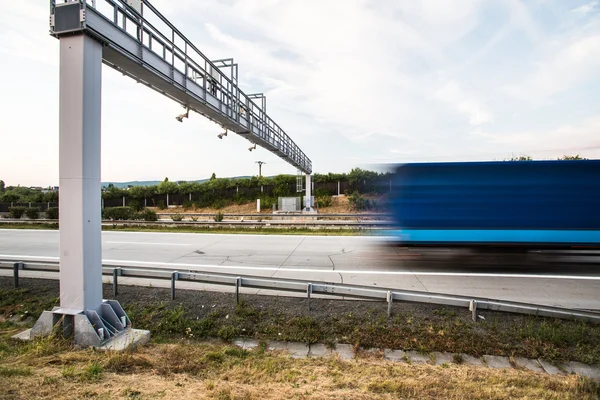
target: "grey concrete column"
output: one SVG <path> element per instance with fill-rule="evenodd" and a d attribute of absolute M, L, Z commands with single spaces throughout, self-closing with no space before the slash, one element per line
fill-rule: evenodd
<path fill-rule="evenodd" d="M 313 206 L 311 201 L 312 193 L 311 175 L 310 174 L 306 174 L 306 191 L 305 204 L 305 208 L 311 208 L 312 210 L 312 206 Z"/>
<path fill-rule="evenodd" d="M 99 310 L 102 300 L 101 219 L 101 190 L 100 186 L 101 158 L 101 91 L 102 45 L 86 35 L 62 36 L 60 43 L 59 147 L 60 151 L 59 168 L 60 194 L 59 211 L 60 229 L 60 307 L 69 309 L 84 310 L 90 309 Z"/>

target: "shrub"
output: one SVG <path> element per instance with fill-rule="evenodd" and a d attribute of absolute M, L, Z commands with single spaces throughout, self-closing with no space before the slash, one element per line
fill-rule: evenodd
<path fill-rule="evenodd" d="M 151 221 L 157 221 L 158 219 L 157 213 L 150 209 L 146 208 L 136 214 L 136 218 L 134 218 L 138 220 Z"/>
<path fill-rule="evenodd" d="M 59 208 L 57 207 L 51 207 L 47 209 L 45 213 L 47 219 L 58 219 L 59 217 Z"/>
<path fill-rule="evenodd" d="M 38 207 L 30 207 L 25 210 L 25 215 L 30 219 L 38 219 L 39 217 L 39 211 L 40 211 Z"/>
<path fill-rule="evenodd" d="M 132 200 L 130 201 L 129 202 L 129 207 L 130 207 L 136 212 L 142 211 L 144 208 L 142 201 L 138 200 Z"/>
<path fill-rule="evenodd" d="M 130 220 L 134 219 L 135 215 L 134 210 L 130 207 L 114 207 L 110 208 L 105 208 L 102 213 L 103 219 L 108 220 Z"/>
<path fill-rule="evenodd" d="M 354 210 L 360 211 L 367 210 L 371 208 L 371 205 L 368 199 L 364 198 L 361 194 L 357 192 L 354 192 L 350 194 L 349 199 L 349 203 Z"/>
<path fill-rule="evenodd" d="M 223 221 L 224 215 L 222 212 L 217 212 L 214 218 L 215 222 L 219 222 Z"/>
<path fill-rule="evenodd" d="M 11 217 L 16 219 L 20 219 L 25 212 L 26 208 L 26 207 L 19 206 L 17 207 L 13 207 L 9 208 L 9 212 Z"/>
<path fill-rule="evenodd" d="M 161 200 L 157 202 L 157 207 L 159 210 L 163 210 L 167 208 L 164 201 L 162 200 Z"/>
<path fill-rule="evenodd" d="M 331 196 L 319 196 L 321 197 L 317 197 L 316 201 L 320 208 L 321 207 L 330 207 L 332 204 L 333 203 L 332 198 Z"/>
<path fill-rule="evenodd" d="M 191 220 L 195 222 L 198 221 L 198 217 L 196 216 L 191 216 Z"/>
<path fill-rule="evenodd" d="M 183 204 L 183 208 L 187 209 L 191 209 L 194 208 L 195 205 L 194 202 L 193 202 L 189 200 L 185 200 Z"/>
<path fill-rule="evenodd" d="M 215 200 L 212 204 L 212 207 L 215 209 L 221 209 L 227 206 L 228 205 L 228 201 L 224 199 L 217 199 L 219 200 Z"/>
<path fill-rule="evenodd" d="M 172 214 L 171 217 L 172 220 L 178 222 L 183 221 L 184 217 L 184 214 Z"/>

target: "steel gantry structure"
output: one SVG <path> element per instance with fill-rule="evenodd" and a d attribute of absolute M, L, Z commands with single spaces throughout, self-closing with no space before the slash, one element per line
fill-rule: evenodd
<path fill-rule="evenodd" d="M 310 186 L 311 162 L 293 141 L 266 113 L 266 97 L 262 94 L 246 94 L 238 88 L 238 66 L 233 59 L 210 60 L 146 0 L 50 0 L 50 33 L 60 41 L 59 147 L 60 151 L 59 172 L 61 194 L 60 209 L 60 307 L 44 312 L 31 331 L 19 337 L 24 338 L 47 334 L 61 321 L 67 334 L 73 334 L 77 345 L 101 345 L 130 331 L 131 322 L 117 301 L 102 299 L 101 219 L 100 197 L 101 81 L 103 63 L 170 98 L 186 108 L 186 112 L 176 117 L 180 122 L 194 111 L 221 125 L 227 131 L 235 132 L 253 143 L 269 150 L 306 174 L 306 197 L 310 208 Z M 260 107 L 253 101 L 261 99 Z"/>

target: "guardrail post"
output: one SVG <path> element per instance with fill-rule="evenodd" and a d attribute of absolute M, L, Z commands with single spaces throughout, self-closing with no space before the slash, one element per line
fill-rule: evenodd
<path fill-rule="evenodd" d="M 387 298 L 388 306 L 387 313 L 389 319 L 391 317 L 393 300 L 393 295 L 391 291 L 388 291 L 387 294 Z"/>
<path fill-rule="evenodd" d="M 475 322 L 477 322 L 477 303 L 475 300 L 471 300 L 469 306 L 469 311 L 473 312 L 472 313 L 472 320 Z"/>
<path fill-rule="evenodd" d="M 24 263 L 22 262 L 16 262 L 18 263 L 14 263 L 13 268 L 14 287 L 16 290 L 19 286 L 19 269 L 23 269 L 24 265 Z"/>
<path fill-rule="evenodd" d="M 118 294 L 118 275 L 120 271 L 120 269 L 116 268 L 114 269 L 113 270 L 113 295 L 115 298 Z"/>
<path fill-rule="evenodd" d="M 310 304 L 310 302 L 312 291 L 312 283 L 308 283 L 307 286 L 307 295 L 308 307 L 308 311 L 312 310 L 311 309 Z"/>
<path fill-rule="evenodd" d="M 236 300 L 236 304 L 239 304 L 239 294 L 240 288 L 242 284 L 242 279 L 241 277 L 237 277 L 236 279 L 235 288 Z"/>
<path fill-rule="evenodd" d="M 172 273 L 171 278 L 171 300 L 174 300 L 175 298 L 175 282 L 178 278 L 178 272 L 176 271 Z"/>

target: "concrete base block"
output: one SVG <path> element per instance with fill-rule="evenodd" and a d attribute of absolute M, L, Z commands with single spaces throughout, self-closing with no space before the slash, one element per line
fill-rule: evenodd
<path fill-rule="evenodd" d="M 128 329 L 105 343 L 94 348 L 101 350 L 114 351 L 123 351 L 129 349 L 134 349 L 139 346 L 148 343 L 150 340 L 150 331 L 146 330 L 132 329 Z"/>
<path fill-rule="evenodd" d="M 384 359 L 385 359 L 396 362 L 404 362 L 408 361 L 408 357 L 406 353 L 402 350 L 398 350 L 384 349 Z"/>
<path fill-rule="evenodd" d="M 524 358 L 520 357 L 516 357 L 518 358 L 515 358 L 515 363 L 517 367 L 517 368 L 524 369 L 536 372 L 543 373 L 545 372 L 537 360 Z"/>
<path fill-rule="evenodd" d="M 311 344 L 309 350 L 309 354 L 308 352 L 309 357 L 327 357 L 332 355 L 333 353 L 332 349 L 328 348 L 325 344 L 319 343 L 315 344 Z"/>
<path fill-rule="evenodd" d="M 406 353 L 411 363 L 415 364 L 419 364 L 430 363 L 431 359 L 429 355 L 425 355 L 417 352 L 415 351 L 410 351 Z"/>
<path fill-rule="evenodd" d="M 31 340 L 31 330 L 33 329 L 28 329 L 12 336 L 13 339 L 21 340 L 22 341 L 26 341 Z"/>
<path fill-rule="evenodd" d="M 500 369 L 508 368 L 512 368 L 512 366 L 510 362 L 508 357 L 496 356 L 489 355 L 485 355 L 484 354 L 483 359 L 485 363 L 489 368 Z"/>
<path fill-rule="evenodd" d="M 243 345 L 243 349 L 247 350 L 251 350 L 259 346 L 259 342 L 258 340 L 250 339 L 246 339 Z"/>

